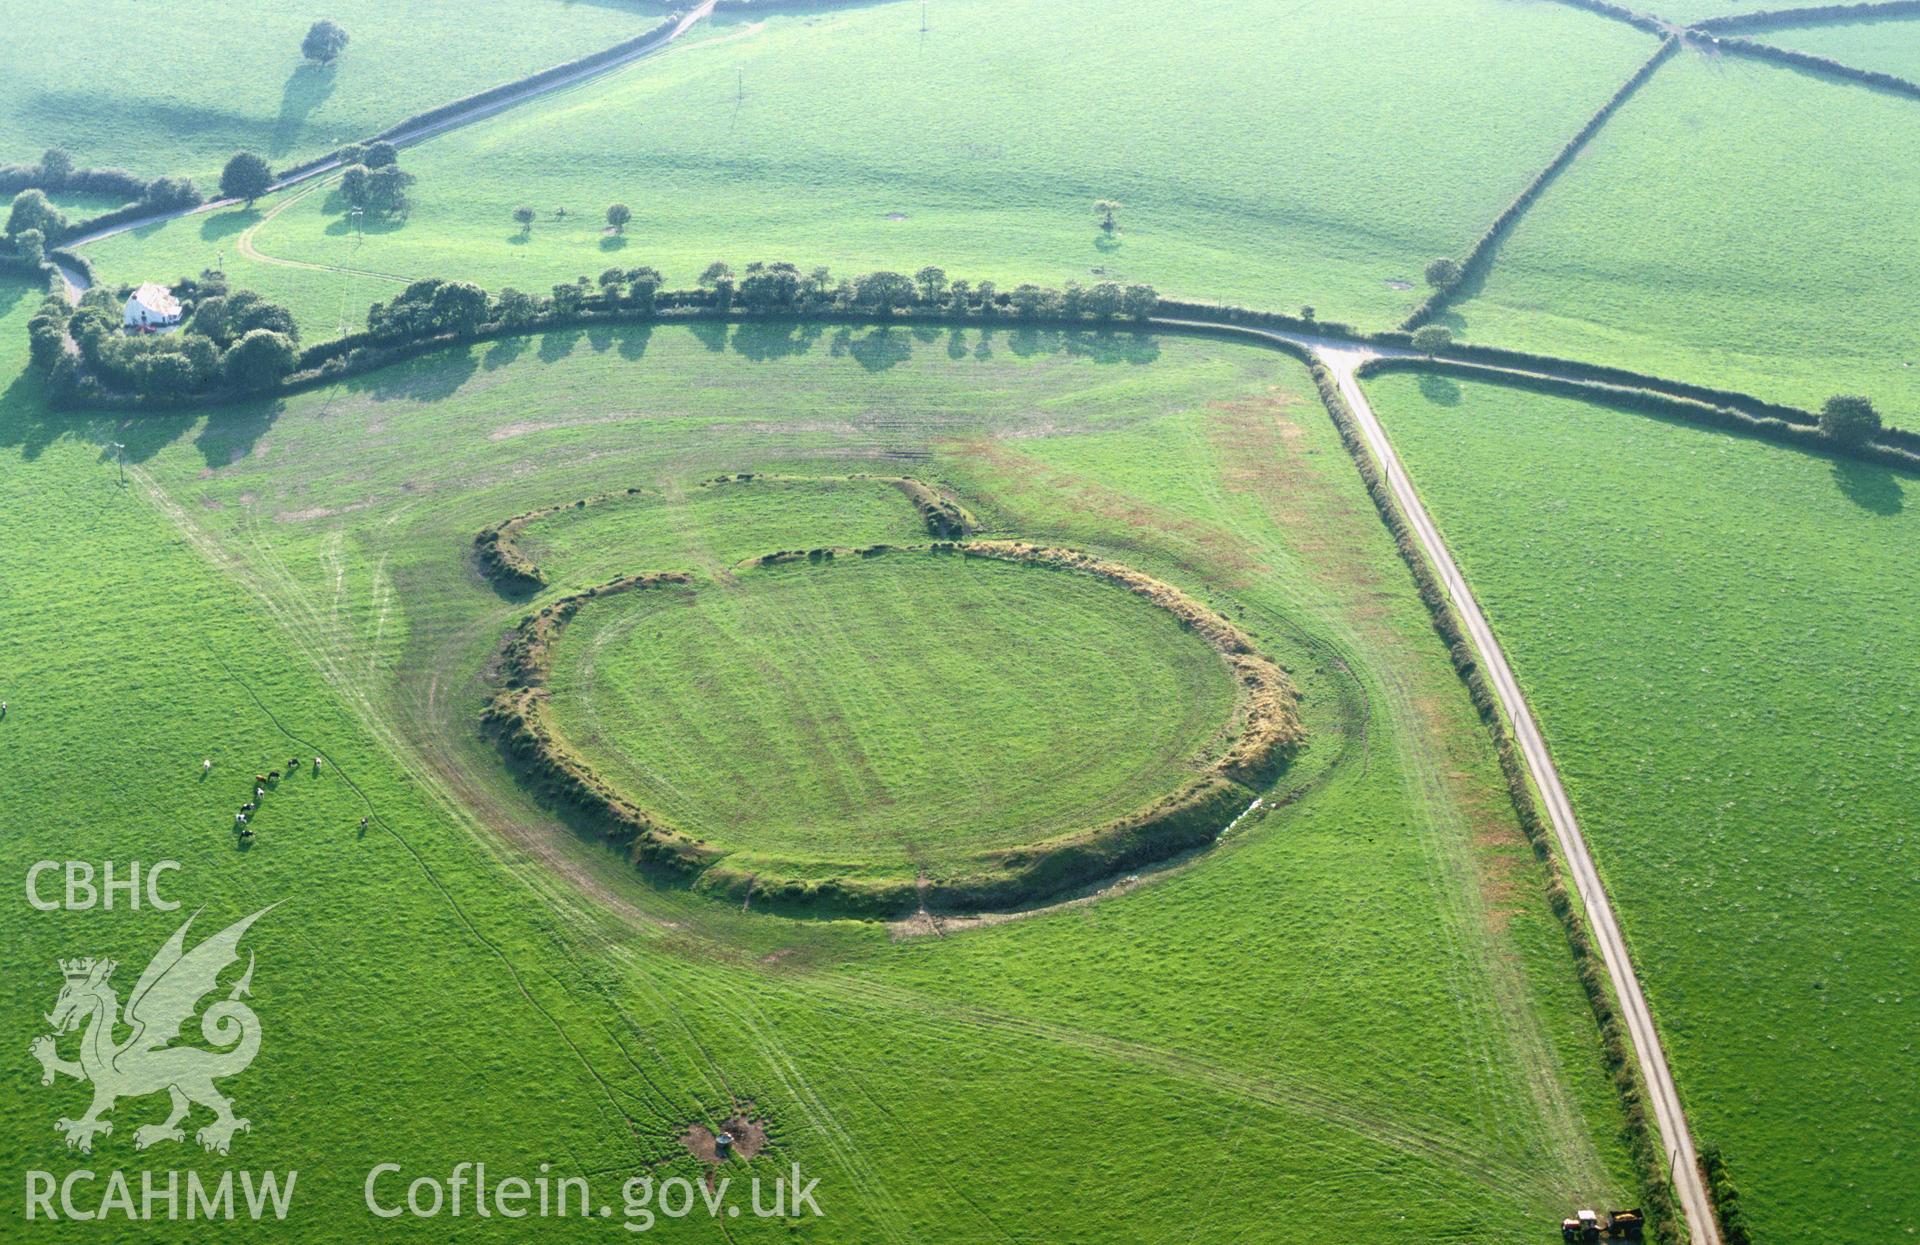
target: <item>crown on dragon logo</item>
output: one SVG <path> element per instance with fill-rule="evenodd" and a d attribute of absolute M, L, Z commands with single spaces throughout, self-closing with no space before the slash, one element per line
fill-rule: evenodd
<path fill-rule="evenodd" d="M 88 979 L 98 966 L 104 975 L 111 972 L 116 965 L 112 960 L 96 960 L 93 956 L 75 959 L 59 961 L 60 970 L 67 979 L 76 981 Z"/>

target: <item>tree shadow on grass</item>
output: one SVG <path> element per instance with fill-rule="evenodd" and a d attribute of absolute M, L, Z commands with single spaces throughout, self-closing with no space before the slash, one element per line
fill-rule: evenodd
<path fill-rule="evenodd" d="M 1147 333 L 1103 329 L 1096 332 L 1075 331 L 1064 334 L 1063 349 L 1071 356 L 1088 358 L 1099 364 L 1124 364 L 1143 366 L 1157 361 L 1161 352 L 1157 337 Z"/>
<path fill-rule="evenodd" d="M 1442 406 L 1458 406 L 1462 400 L 1463 392 L 1459 384 L 1447 377 L 1428 372 L 1419 374 L 1417 385 L 1422 395 L 1431 403 Z"/>
<path fill-rule="evenodd" d="M 783 320 L 745 321 L 736 326 L 730 337 L 731 348 L 741 356 L 755 362 L 763 362 L 807 354 L 824 333 L 824 327 L 817 322 L 799 322 Z"/>
<path fill-rule="evenodd" d="M 725 322 L 710 320 L 697 320 L 688 323 L 687 327 L 694 337 L 698 340 L 711 352 L 720 353 L 727 349 L 729 334 L 729 327 Z"/>
<path fill-rule="evenodd" d="M 244 207 L 205 214 L 199 232 L 204 241 L 218 241 L 239 233 L 263 219 L 263 214 L 255 208 Z"/>
<path fill-rule="evenodd" d="M 861 337 L 855 337 L 845 329 L 833 342 L 833 352 L 836 356 L 844 354 L 853 358 L 865 370 L 876 373 L 888 370 L 910 359 L 912 352 L 911 338 L 907 333 L 890 326 L 874 328 Z"/>
<path fill-rule="evenodd" d="M 217 409 L 211 412 L 194 442 L 208 468 L 218 470 L 247 458 L 284 409 L 284 401 L 275 400 Z"/>
<path fill-rule="evenodd" d="M 625 234 L 609 234 L 603 236 L 599 242 L 599 249 L 604 252 L 616 252 L 626 248 L 628 240 Z"/>
<path fill-rule="evenodd" d="M 362 212 L 357 223 L 347 210 L 347 206 L 342 198 L 338 210 L 342 213 L 327 225 L 323 231 L 325 235 L 335 237 L 356 233 L 367 236 L 377 236 L 395 233 L 407 227 L 410 218 L 405 215 L 388 214 L 370 209 Z M 322 210 L 335 210 L 331 200 Z"/>
<path fill-rule="evenodd" d="M 57 439 L 74 431 L 71 421 L 48 409 L 42 385 L 36 377 L 23 373 L 16 376 L 4 392 L 0 392 L 0 448 L 18 447 L 20 461 L 33 462 Z"/>
<path fill-rule="evenodd" d="M 653 329 L 652 325 L 642 324 L 625 328 L 620 336 L 617 352 L 622 359 L 631 362 L 638 361 L 644 357 L 651 339 Z"/>
<path fill-rule="evenodd" d="M 0 450 L 17 449 L 21 463 L 35 462 L 54 442 L 66 439 L 99 447 L 99 460 L 111 464 L 122 456 L 127 464 L 143 463 L 185 434 L 197 420 L 191 413 L 160 413 L 120 416 L 53 410 L 48 403 L 42 382 L 33 374 L 21 373 L 0 394 Z M 117 441 L 123 448 L 117 451 L 112 447 Z"/>
<path fill-rule="evenodd" d="M 269 142 L 269 154 L 281 156 L 296 146 L 310 114 L 329 97 L 335 86 L 336 73 L 333 67 L 303 61 L 291 74 L 284 85 L 282 101 Z"/>
<path fill-rule="evenodd" d="M 349 392 L 367 394 L 377 401 L 402 399 L 420 402 L 436 401 L 452 395 L 480 368 L 480 357 L 472 345 L 461 345 L 422 358 L 395 363 L 347 380 L 344 385 Z"/>
<path fill-rule="evenodd" d="M 486 370 L 491 371 L 514 363 L 526 349 L 528 338 L 523 334 L 515 334 L 495 339 L 482 358 L 482 365 Z"/>
<path fill-rule="evenodd" d="M 570 356 L 584 335 L 580 328 L 571 328 L 550 331 L 541 335 L 537 357 L 543 362 L 552 363 Z"/>
<path fill-rule="evenodd" d="M 1897 475 L 1887 468 L 1878 465 L 1847 459 L 1833 461 L 1832 475 L 1842 494 L 1857 506 L 1876 515 L 1889 516 L 1899 513 L 1904 507 L 1904 490 Z"/>

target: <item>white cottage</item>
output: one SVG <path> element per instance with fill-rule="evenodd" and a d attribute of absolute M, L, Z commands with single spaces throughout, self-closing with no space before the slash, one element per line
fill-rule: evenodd
<path fill-rule="evenodd" d="M 123 310 L 123 324 L 128 330 L 151 331 L 176 325 L 181 321 L 182 311 L 178 301 L 165 286 L 150 282 L 140 286 L 129 295 Z"/>

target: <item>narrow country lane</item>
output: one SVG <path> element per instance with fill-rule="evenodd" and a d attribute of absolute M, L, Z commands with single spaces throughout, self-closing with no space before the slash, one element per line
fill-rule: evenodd
<path fill-rule="evenodd" d="M 1392 490 L 1460 615 L 1512 725 L 1530 772 L 1546 803 L 1560 849 L 1572 873 L 1633 1042 L 1693 1245 L 1722 1245 L 1684 1111 L 1645 997 L 1605 890 L 1549 752 L 1523 694 L 1484 615 L 1408 477 L 1357 379 L 1355 370 L 1370 354 L 1349 345 L 1322 346 L 1314 351 L 1333 374 Z"/>
<path fill-rule="evenodd" d="M 397 146 L 407 146 L 488 117 L 530 100 L 608 73 L 664 50 L 710 14 L 719 0 L 703 0 L 656 37 L 618 57 L 512 92 L 499 98 L 473 104 L 447 116 L 395 133 L 387 139 Z M 61 247 L 71 250 L 123 233 L 234 205 L 238 200 L 218 199 L 191 207 L 159 212 L 65 241 Z M 267 193 L 275 193 L 336 171 L 340 166 L 339 159 L 328 158 L 272 183 Z M 92 284 L 84 270 L 54 258 L 54 263 L 66 285 L 69 299 L 75 301 Z"/>

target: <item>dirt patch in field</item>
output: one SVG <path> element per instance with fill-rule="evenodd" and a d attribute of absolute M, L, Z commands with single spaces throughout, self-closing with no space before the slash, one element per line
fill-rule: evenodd
<path fill-rule="evenodd" d="M 720 1129 L 732 1137 L 728 1157 L 721 1154 L 716 1131 L 701 1123 L 690 1124 L 678 1138 L 681 1145 L 697 1159 L 706 1164 L 717 1165 L 733 1155 L 750 1161 L 766 1148 L 768 1137 L 765 1122 L 742 1111 L 738 1111 L 722 1122 Z"/>
<path fill-rule="evenodd" d="M 1375 521 L 1370 509 L 1337 491 L 1308 457 L 1317 453 L 1301 419 L 1325 419 L 1321 411 L 1304 409 L 1302 398 L 1288 390 L 1274 389 L 1268 396 L 1212 404 L 1206 427 L 1227 490 L 1255 498 L 1286 538 L 1286 545 L 1304 555 L 1308 571 L 1317 581 L 1343 587 L 1351 608 L 1360 613 L 1382 586 L 1362 551 L 1358 534 Z"/>
<path fill-rule="evenodd" d="M 1321 408 L 1293 410 L 1299 400 L 1277 390 L 1271 397 L 1214 404 L 1207 428 L 1227 489 L 1256 498 L 1292 548 L 1300 552 L 1309 575 L 1330 591 L 1343 617 L 1377 654 L 1376 666 L 1387 679 L 1388 700 L 1400 702 L 1403 725 L 1433 761 L 1448 798 L 1466 820 L 1472 839 L 1472 859 L 1483 922 L 1497 935 L 1537 890 L 1530 853 L 1502 789 L 1492 780 L 1480 733 L 1467 727 L 1472 713 L 1443 657 L 1439 662 L 1421 648 L 1435 639 L 1424 625 L 1413 631 L 1393 621 L 1394 608 L 1412 589 L 1397 558 L 1384 569 L 1378 552 L 1378 515 L 1365 497 L 1338 489 L 1314 457 L 1339 453 L 1332 467 L 1349 467 L 1343 450 L 1318 448 L 1303 421 L 1326 418 Z"/>
<path fill-rule="evenodd" d="M 1401 278 L 1389 278 L 1383 282 L 1387 287 L 1398 291 L 1406 291 L 1411 290 L 1415 287 L 1411 281 Z"/>
<path fill-rule="evenodd" d="M 297 510 L 277 512 L 275 516 L 276 521 L 284 523 L 297 523 L 332 517 L 364 509 L 370 503 L 362 502 L 341 507 L 314 507 Z"/>
<path fill-rule="evenodd" d="M 502 426 L 488 433 L 486 438 L 491 442 L 497 442 L 523 435 L 552 429 L 560 425 L 549 422 L 522 422 Z"/>

